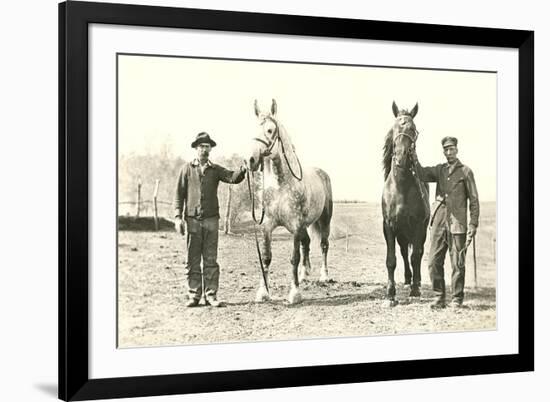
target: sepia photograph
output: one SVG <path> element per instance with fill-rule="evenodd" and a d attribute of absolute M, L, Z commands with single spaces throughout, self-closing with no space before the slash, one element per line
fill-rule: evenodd
<path fill-rule="evenodd" d="M 477 71 L 176 56 L 129 53 L 116 54 L 117 167 L 117 263 L 117 348 L 150 347 L 474 331 L 497 330 L 497 72 Z"/>

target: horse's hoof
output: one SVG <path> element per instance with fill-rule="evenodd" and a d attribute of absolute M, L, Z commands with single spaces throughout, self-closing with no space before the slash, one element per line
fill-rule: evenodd
<path fill-rule="evenodd" d="M 255 302 L 259 303 L 263 302 L 268 301 L 270 300 L 270 296 L 268 292 L 265 289 L 261 288 L 256 292 Z"/>
<path fill-rule="evenodd" d="M 299 277 L 302 279 L 304 279 L 309 276 L 311 271 L 311 267 L 307 265 L 302 265 L 298 268 L 299 270 Z"/>
<path fill-rule="evenodd" d="M 400 303 L 396 300 L 394 299 L 392 300 L 388 300 L 386 301 L 386 305 L 387 307 L 392 308 L 398 305 Z"/>
<path fill-rule="evenodd" d="M 412 287 L 409 294 L 409 297 L 414 297 L 416 298 L 421 296 L 421 292 L 419 288 L 413 287 Z"/>
<path fill-rule="evenodd" d="M 329 282 L 329 280 L 328 273 L 324 272 L 321 272 L 319 280 L 319 282 L 325 283 Z"/>
<path fill-rule="evenodd" d="M 297 289 L 291 289 L 291 290 L 288 296 L 288 302 L 290 305 L 297 304 L 302 302 L 302 297 L 300 291 Z"/>

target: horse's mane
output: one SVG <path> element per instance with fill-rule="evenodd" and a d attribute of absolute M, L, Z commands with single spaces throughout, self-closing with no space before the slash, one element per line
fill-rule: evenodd
<path fill-rule="evenodd" d="M 287 156 L 293 155 L 297 160 L 297 156 L 294 144 L 293 144 L 287 131 L 283 124 L 279 121 L 275 120 L 277 124 L 279 132 L 279 135 L 280 139 L 283 143 Z"/>
<path fill-rule="evenodd" d="M 386 180 L 391 170 L 392 159 L 393 155 L 393 132 L 390 128 L 385 138 L 385 143 L 383 149 L 383 162 L 384 176 L 384 180 Z"/>

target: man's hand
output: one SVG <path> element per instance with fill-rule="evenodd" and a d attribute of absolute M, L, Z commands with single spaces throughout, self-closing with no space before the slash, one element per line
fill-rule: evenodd
<path fill-rule="evenodd" d="M 245 165 L 241 165 L 240 167 L 240 171 L 244 173 L 244 171 L 245 173 L 247 169 Z"/>
<path fill-rule="evenodd" d="M 471 242 L 476 234 L 477 230 L 478 229 L 474 226 L 472 226 L 470 225 L 468 229 L 466 241 L 466 245 L 468 246 Z"/>
<path fill-rule="evenodd" d="M 178 217 L 175 220 L 175 228 L 176 232 L 182 235 L 182 236 L 185 235 L 185 231 L 184 224 L 182 218 Z"/>

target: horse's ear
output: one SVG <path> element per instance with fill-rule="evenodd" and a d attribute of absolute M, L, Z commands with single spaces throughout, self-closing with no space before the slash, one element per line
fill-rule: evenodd
<path fill-rule="evenodd" d="M 410 114 L 413 119 L 416 115 L 418 111 L 418 104 L 417 102 L 411 111 Z"/>
<path fill-rule="evenodd" d="M 275 99 L 272 99 L 271 114 L 273 116 L 275 116 L 277 112 L 277 105 Z"/>
<path fill-rule="evenodd" d="M 258 102 L 256 98 L 254 101 L 254 108 L 255 114 L 258 118 L 259 117 L 260 111 L 258 106 Z"/>
<path fill-rule="evenodd" d="M 392 106 L 393 113 L 395 117 L 397 117 L 399 113 L 399 110 L 395 102 L 396 101 L 393 101 Z"/>

